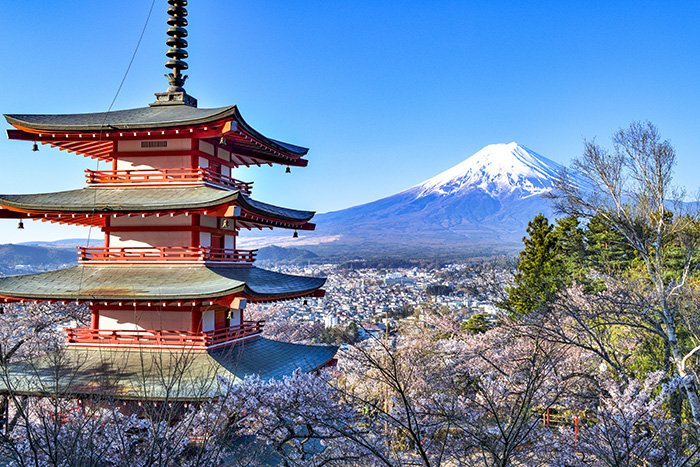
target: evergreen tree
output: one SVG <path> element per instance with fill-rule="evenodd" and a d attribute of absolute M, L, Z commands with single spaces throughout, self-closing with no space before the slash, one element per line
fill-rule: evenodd
<path fill-rule="evenodd" d="M 611 228 L 605 221 L 602 215 L 598 214 L 591 217 L 588 222 L 587 227 L 584 233 L 587 247 L 587 260 L 591 267 L 606 274 L 619 273 L 623 272 L 629 269 L 635 256 L 634 251 L 622 234 Z"/>
<path fill-rule="evenodd" d="M 462 331 L 469 332 L 475 334 L 485 333 L 485 332 L 494 327 L 494 324 L 487 313 L 475 313 L 469 317 L 466 321 L 462 323 L 461 327 Z"/>
<path fill-rule="evenodd" d="M 586 253 L 586 247 L 584 231 L 580 228 L 578 218 L 573 215 L 557 219 L 556 224 L 552 232 L 556 240 L 557 246 L 557 250 L 563 269 L 564 275 L 560 278 L 566 285 L 570 285 L 574 282 L 583 283 L 587 282 Z"/>
<path fill-rule="evenodd" d="M 524 315 L 548 305 L 565 282 L 566 276 L 557 239 L 557 235 L 553 233 L 554 227 L 541 212 L 533 220 L 528 223 L 527 232 L 528 236 L 523 238 L 525 248 L 521 251 L 515 276 L 515 285 L 507 290 L 508 298 L 500 305 L 517 315 Z"/>

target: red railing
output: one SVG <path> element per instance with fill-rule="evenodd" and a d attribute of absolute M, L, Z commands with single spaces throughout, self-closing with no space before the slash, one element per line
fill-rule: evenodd
<path fill-rule="evenodd" d="M 203 332 L 206 337 L 207 345 L 216 345 L 216 344 L 246 337 L 262 333 L 265 322 L 266 321 L 263 320 L 259 321 L 246 321 L 241 325 L 231 327 L 213 331 Z"/>
<path fill-rule="evenodd" d="M 247 321 L 242 324 L 228 328 L 207 332 L 178 331 L 170 330 L 113 330 L 95 329 L 87 327 L 75 328 L 66 328 L 67 335 L 69 344 L 93 344 L 135 346 L 133 345 L 148 346 L 177 347 L 207 347 L 260 334 L 262 333 L 265 321 Z"/>
<path fill-rule="evenodd" d="M 548 428 L 555 428 L 571 426 L 573 429 L 573 434 L 575 443 L 578 443 L 580 426 L 582 421 L 578 414 L 565 414 L 553 413 L 551 409 L 547 408 L 542 414 L 543 425 Z"/>
<path fill-rule="evenodd" d="M 133 170 L 105 170 L 99 171 L 85 170 L 87 182 L 89 184 L 138 184 L 191 183 L 201 183 L 208 182 L 237 189 L 244 193 L 251 194 L 253 182 L 244 182 L 211 170 L 207 168 L 171 168 L 173 169 Z"/>
<path fill-rule="evenodd" d="M 209 261 L 220 262 L 251 263 L 255 261 L 257 250 L 224 249 L 205 247 L 125 247 L 97 248 L 77 247 L 79 260 L 83 262 L 103 262 L 107 261 L 140 262 L 166 262 L 170 261 L 187 262 L 204 262 Z"/>

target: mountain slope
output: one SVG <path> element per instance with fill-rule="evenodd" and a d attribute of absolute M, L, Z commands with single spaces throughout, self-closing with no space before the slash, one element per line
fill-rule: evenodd
<path fill-rule="evenodd" d="M 452 253 L 483 254 L 510 253 L 519 249 L 527 222 L 539 212 L 552 216 L 551 202 L 541 196 L 551 190 L 563 166 L 513 142 L 508 144 L 493 144 L 487 146 L 457 165 L 427 180 L 400 193 L 369 203 L 334 212 L 318 215 L 315 219 L 317 230 L 312 233 L 301 233 L 297 243 L 305 248 L 317 242 L 316 251 L 330 253 L 363 253 L 448 254 Z"/>
<path fill-rule="evenodd" d="M 70 249 L 53 247 L 46 247 L 8 244 L 0 245 L 0 275 L 11 275 L 32 273 L 61 268 L 73 265 L 77 259 L 75 248 Z"/>

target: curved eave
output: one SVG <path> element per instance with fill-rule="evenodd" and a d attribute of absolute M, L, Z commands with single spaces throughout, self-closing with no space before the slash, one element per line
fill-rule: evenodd
<path fill-rule="evenodd" d="M 216 138 L 223 136 L 247 146 L 251 157 L 259 156 L 264 163 L 274 162 L 297 166 L 306 166 L 308 161 L 302 158 L 309 152 L 307 148 L 284 142 L 264 136 L 245 121 L 236 106 L 208 109 L 199 109 L 187 106 L 157 106 L 104 113 L 82 114 L 49 114 L 5 115 L 6 119 L 16 130 L 8 130 L 8 139 L 34 141 L 87 156 L 108 160 L 114 148 L 114 141 L 123 139 L 146 138 L 162 138 L 161 133 L 168 129 L 170 137 L 188 135 L 199 138 Z"/>
<path fill-rule="evenodd" d="M 253 127 L 248 124 L 242 116 L 237 106 L 233 106 L 234 117 L 238 123 L 240 129 L 244 130 L 246 132 L 251 136 L 257 139 L 261 140 L 274 149 L 283 153 L 287 153 L 294 156 L 302 157 L 308 153 L 309 149 L 304 147 L 299 146 L 269 138 L 256 131 Z"/>
<path fill-rule="evenodd" d="M 268 217 L 271 219 L 279 221 L 286 221 L 292 225 L 301 224 L 307 224 L 315 215 L 315 211 L 306 211 L 284 208 L 254 200 L 242 194 L 237 198 L 237 204 L 245 211 L 250 213 Z"/>
<path fill-rule="evenodd" d="M 201 109 L 184 106 L 159 106 L 129 109 L 107 113 L 57 114 L 5 114 L 4 116 L 9 124 L 18 129 L 31 133 L 72 132 L 106 132 L 122 130 L 150 130 L 154 131 L 158 129 L 207 124 L 233 117 L 237 112 L 236 106 L 228 106 L 219 108 Z"/>
<path fill-rule="evenodd" d="M 51 221 L 84 225 L 97 225 L 93 218 L 97 216 L 178 212 L 207 213 L 220 216 L 234 217 L 234 211 L 230 208 L 238 205 L 241 209 L 240 217 L 242 222 L 253 225 L 313 230 L 314 225 L 308 222 L 316 212 L 290 209 L 256 201 L 236 191 L 223 190 L 207 186 L 195 187 L 156 187 L 146 188 L 140 187 L 122 188 L 95 187 L 51 193 L 16 195 L 0 195 L 0 218 L 46 218 Z"/>
<path fill-rule="evenodd" d="M 274 301 L 316 295 L 326 279 L 283 274 L 254 267 L 173 266 L 93 265 L 81 265 L 70 268 L 36 274 L 0 278 L 0 296 L 8 301 L 26 300 L 49 301 L 170 302 L 199 302 L 237 296 L 247 297 L 255 301 Z"/>

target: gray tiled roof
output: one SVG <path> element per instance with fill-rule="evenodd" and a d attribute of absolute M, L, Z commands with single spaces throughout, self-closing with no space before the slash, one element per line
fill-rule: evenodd
<path fill-rule="evenodd" d="M 108 113 L 103 112 L 75 114 L 9 114 L 4 116 L 10 124 L 29 128 L 46 130 L 83 131 L 119 129 L 133 129 L 157 127 L 180 126 L 190 124 L 205 123 L 233 116 L 236 110 L 235 106 L 231 106 L 206 109 L 193 107 L 188 105 L 171 105 L 169 106 L 158 106 L 112 111 Z"/>
<path fill-rule="evenodd" d="M 258 376 L 264 379 L 278 379 L 290 375 L 298 369 L 304 372 L 311 372 L 323 366 L 333 358 L 337 350 L 336 346 L 317 346 L 285 343 L 262 338 L 253 338 L 233 345 L 209 351 L 191 351 L 145 350 L 136 348 L 115 350 L 70 348 L 54 356 L 9 365 L 7 373 L 0 375 L 0 393 L 10 390 L 16 394 L 39 395 L 80 395 L 99 394 L 120 399 L 185 400 L 202 400 L 224 393 L 219 376 L 236 383 L 248 376 Z"/>
<path fill-rule="evenodd" d="M 222 190 L 206 186 L 196 186 L 192 187 L 130 187 L 126 188 L 116 187 L 94 187 L 50 193 L 26 194 L 0 194 L 0 205 L 22 209 L 54 212 L 61 212 L 90 213 L 95 211 L 114 212 L 135 212 L 152 211 L 168 209 L 192 209 L 213 207 L 236 200 L 240 192 Z"/>
<path fill-rule="evenodd" d="M 80 265 L 75 267 L 36 274 L 0 278 L 0 296 L 30 299 L 80 300 L 179 300 L 215 298 L 241 292 L 251 297 L 268 298 L 308 294 L 323 286 L 325 279 L 290 275 L 270 271 L 254 267 L 218 267 L 179 265 Z"/>
<path fill-rule="evenodd" d="M 12 125 L 35 130 L 56 131 L 94 131 L 131 130 L 174 127 L 204 124 L 230 118 L 235 119 L 238 124 L 249 133 L 278 149 L 301 157 L 309 152 L 307 148 L 280 141 L 264 136 L 253 128 L 244 120 L 236 106 L 230 106 L 206 109 L 193 107 L 188 105 L 166 105 L 114 111 L 107 113 L 102 112 L 75 114 L 6 114 L 5 119 Z"/>
<path fill-rule="evenodd" d="M 310 220 L 315 215 L 315 211 L 303 211 L 280 207 L 254 200 L 242 194 L 241 194 L 239 198 L 241 206 L 251 211 L 266 215 L 270 215 L 276 218 L 280 218 L 294 222 L 305 222 Z"/>
<path fill-rule="evenodd" d="M 81 189 L 51 193 L 29 194 L 12 194 L 0 195 L 0 206 L 36 211 L 64 213 L 123 212 L 140 212 L 172 210 L 200 209 L 213 207 L 239 200 L 242 206 L 260 214 L 272 216 L 295 222 L 305 222 L 312 218 L 315 213 L 311 211 L 303 211 L 274 206 L 253 200 L 235 191 L 223 190 L 207 186 L 194 186 L 190 187 L 90 187 Z"/>

